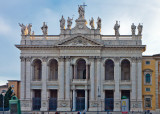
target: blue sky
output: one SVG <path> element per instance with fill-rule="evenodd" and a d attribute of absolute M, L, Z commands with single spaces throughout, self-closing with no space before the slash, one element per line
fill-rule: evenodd
<path fill-rule="evenodd" d="M 127 35 L 132 33 L 130 27 L 133 22 L 137 26 L 139 22 L 144 24 L 142 35 L 143 33 L 143 44 L 147 45 L 146 52 L 142 55 L 150 55 L 160 53 L 160 11 L 160 0 L 1 0 L 0 3 L 0 85 L 5 84 L 9 80 L 20 80 L 20 61 L 19 57 L 21 52 L 13 45 L 20 43 L 21 36 L 20 29 L 18 23 L 22 23 L 27 24 L 32 23 L 32 30 L 34 30 L 35 34 L 42 34 L 40 27 L 41 27 L 43 22 L 47 22 L 48 27 L 48 34 L 52 35 L 59 34 L 60 30 L 59 24 L 59 20 L 63 14 L 66 20 L 68 16 L 74 18 L 74 20 L 78 18 L 78 5 L 82 5 L 84 1 L 87 4 L 85 16 L 87 21 L 93 17 L 96 22 L 98 15 L 102 20 L 102 34 L 106 35 L 110 35 L 114 34 L 113 26 L 114 26 L 116 20 L 120 21 L 120 34 Z M 72 28 L 74 26 L 75 22 L 73 22 Z"/>

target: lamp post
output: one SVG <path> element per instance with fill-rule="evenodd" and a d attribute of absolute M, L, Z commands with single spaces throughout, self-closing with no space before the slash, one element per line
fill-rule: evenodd
<path fill-rule="evenodd" d="M 2 91 L 3 99 L 3 114 L 4 114 L 4 101 L 5 91 Z"/>

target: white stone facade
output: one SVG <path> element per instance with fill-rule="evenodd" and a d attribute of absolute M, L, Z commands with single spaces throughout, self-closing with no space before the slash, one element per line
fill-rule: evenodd
<path fill-rule="evenodd" d="M 21 44 L 15 46 L 21 50 L 21 107 L 22 111 L 33 111 L 33 99 L 36 95 L 35 90 L 40 90 L 40 95 L 41 102 L 40 111 L 45 111 L 49 110 L 49 98 L 51 97 L 50 90 L 57 90 L 57 106 L 56 110 L 61 111 L 75 111 L 77 103 L 76 103 L 79 92 L 84 92 L 85 105 L 84 109 L 88 111 L 102 111 L 107 110 L 106 108 L 105 99 L 107 95 L 107 92 L 111 92 L 113 100 L 113 111 L 121 111 L 121 100 L 122 94 L 128 91 L 130 102 L 130 110 L 140 111 L 144 109 L 142 109 L 142 75 L 141 71 L 142 66 L 141 62 L 142 58 L 142 53 L 145 49 L 145 45 L 142 46 L 141 35 L 100 35 L 100 28 L 96 29 L 93 28 L 91 29 L 86 26 L 86 21 L 83 17 L 76 20 L 76 27 L 69 29 L 61 29 L 60 35 L 22 35 Z M 58 70 L 53 70 L 58 76 L 58 80 L 49 80 L 50 62 L 52 59 L 56 60 L 58 64 Z M 106 72 L 106 63 L 107 59 L 113 61 L 113 80 L 105 80 Z M 40 60 L 41 68 L 41 75 L 36 76 L 40 76 L 40 80 L 34 80 L 35 70 L 34 60 Z M 122 67 L 123 60 L 127 60 L 129 64 L 127 73 L 125 74 L 130 77 L 125 81 L 125 77 L 122 81 Z M 82 72 L 77 70 L 78 69 L 78 60 L 85 60 L 85 71 L 83 70 L 83 78 L 77 78 Z"/>

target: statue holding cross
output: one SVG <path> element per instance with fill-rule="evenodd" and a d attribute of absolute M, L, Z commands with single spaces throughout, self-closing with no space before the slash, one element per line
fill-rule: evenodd
<path fill-rule="evenodd" d="M 85 8 L 83 8 L 87 5 L 84 4 L 82 5 L 80 5 L 78 9 L 79 14 L 79 18 L 83 18 L 84 20 Z"/>

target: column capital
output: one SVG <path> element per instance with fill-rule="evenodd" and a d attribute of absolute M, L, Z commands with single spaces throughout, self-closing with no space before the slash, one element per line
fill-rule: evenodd
<path fill-rule="evenodd" d="M 45 62 L 47 62 L 48 58 L 49 57 L 45 56 L 43 58 L 42 56 L 42 61 Z"/>
<path fill-rule="evenodd" d="M 120 57 L 114 57 L 114 60 L 115 62 L 119 62 L 120 61 Z"/>
<path fill-rule="evenodd" d="M 59 58 L 58 56 L 59 62 L 63 62 L 64 60 L 64 56 L 60 56 Z"/>
<path fill-rule="evenodd" d="M 101 57 L 100 56 L 96 56 L 97 61 L 100 62 L 101 61 Z"/>
<path fill-rule="evenodd" d="M 131 57 L 131 61 L 134 63 L 136 63 L 137 58 L 135 57 Z"/>
<path fill-rule="evenodd" d="M 65 56 L 65 58 L 66 62 L 70 62 L 71 60 L 70 56 Z"/>
<path fill-rule="evenodd" d="M 21 62 L 24 62 L 25 61 L 25 57 L 24 56 L 20 56 Z"/>
<path fill-rule="evenodd" d="M 33 57 L 28 57 L 30 56 L 26 57 L 26 60 L 27 62 L 31 62 L 32 58 Z"/>
<path fill-rule="evenodd" d="M 141 62 L 142 61 L 142 57 L 137 57 L 137 62 Z"/>
<path fill-rule="evenodd" d="M 94 61 L 95 57 L 93 56 L 89 56 L 89 61 L 92 62 Z"/>

